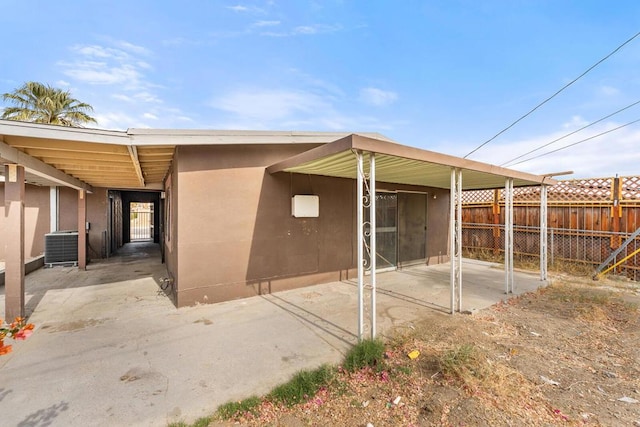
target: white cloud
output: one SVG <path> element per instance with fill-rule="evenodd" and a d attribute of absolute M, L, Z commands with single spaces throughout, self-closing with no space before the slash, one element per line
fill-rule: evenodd
<path fill-rule="evenodd" d="M 590 123 L 589 122 L 585 120 L 580 116 L 579 115 L 576 115 L 572 116 L 570 121 L 563 123 L 562 126 L 565 129 L 577 129 L 585 126 Z"/>
<path fill-rule="evenodd" d="M 122 94 L 112 94 L 111 97 L 112 98 L 122 101 L 129 102 L 134 102 L 134 99 L 129 96 Z"/>
<path fill-rule="evenodd" d="M 119 47 L 130 52 L 143 55 L 150 55 L 151 51 L 144 47 L 143 46 L 135 45 L 126 41 L 119 40 L 115 42 Z"/>
<path fill-rule="evenodd" d="M 162 100 L 157 97 L 156 95 L 146 91 L 145 91 L 134 94 L 133 96 L 136 100 L 148 103 L 162 103 Z"/>
<path fill-rule="evenodd" d="M 312 35 L 332 33 L 337 32 L 342 30 L 342 25 L 313 24 L 311 25 L 307 25 L 297 26 L 290 30 L 276 31 L 264 31 L 260 33 L 260 35 L 270 37 L 280 37 L 303 36 L 308 36 Z"/>
<path fill-rule="evenodd" d="M 294 27 L 293 33 L 296 34 L 315 34 L 318 32 L 318 28 L 313 26 L 299 26 L 295 28 Z"/>
<path fill-rule="evenodd" d="M 142 76 L 140 72 L 133 66 L 124 64 L 120 66 L 114 66 L 110 67 L 107 63 L 103 62 L 87 61 L 77 61 L 73 63 L 61 62 L 60 65 L 66 67 L 64 74 L 74 79 L 91 84 L 102 84 L 111 85 L 116 84 L 139 85 L 139 81 Z"/>
<path fill-rule="evenodd" d="M 99 113 L 94 116 L 98 122 L 98 125 L 102 128 L 117 130 L 125 130 L 129 127 L 142 127 L 142 124 L 129 115 L 125 113 L 119 112 L 109 112 L 105 113 Z"/>
<path fill-rule="evenodd" d="M 102 38 L 102 43 L 77 44 L 69 48 L 70 56 L 57 62 L 62 72 L 69 80 L 70 84 L 88 94 L 93 95 L 93 100 L 88 96 L 82 99 L 94 106 L 94 115 L 98 121 L 100 127 L 115 129 L 125 129 L 131 127 L 148 127 L 157 120 L 162 120 L 165 125 L 176 121 L 174 115 L 165 111 L 163 100 L 160 95 L 161 86 L 151 80 L 151 72 L 154 68 L 154 55 L 149 49 L 126 41 Z"/>
<path fill-rule="evenodd" d="M 228 6 L 227 9 L 229 9 L 235 12 L 245 12 L 249 11 L 249 8 L 245 6 L 240 5 L 237 5 L 233 6 Z"/>
<path fill-rule="evenodd" d="M 147 79 L 146 73 L 154 67 L 145 58 L 152 53 L 147 49 L 133 44 L 128 41 L 112 41 L 112 45 L 101 45 L 95 44 L 75 45 L 70 48 L 72 55 L 71 59 L 59 61 L 58 65 L 62 68 L 65 75 L 78 82 L 93 85 L 119 85 L 120 95 L 120 100 L 130 100 L 135 97 L 138 101 L 149 102 L 159 102 L 157 95 L 149 94 L 149 89 L 156 86 Z M 128 92 L 139 92 L 146 93 L 146 96 L 136 96 Z M 126 99 L 121 96 L 130 98 Z"/>
<path fill-rule="evenodd" d="M 630 126 L 572 146 L 569 145 L 618 127 L 621 123 L 610 122 L 600 124 L 571 136 L 557 143 L 518 160 L 517 162 L 564 147 L 568 148 L 527 161 L 509 166 L 511 168 L 539 174 L 569 170 L 574 171 L 573 177 L 579 178 L 594 177 L 609 177 L 618 174 L 623 176 L 637 175 L 638 165 L 640 161 L 640 151 L 636 149 L 640 144 L 640 131 L 634 129 Z M 472 156 L 473 159 L 495 164 L 501 164 L 565 135 L 567 130 L 563 130 L 547 134 L 539 135 L 524 140 L 514 141 L 508 141 L 498 144 L 491 144 L 479 151 L 477 156 Z"/>
<path fill-rule="evenodd" d="M 282 23 L 279 21 L 272 20 L 274 21 L 261 20 L 263 21 L 257 21 L 252 24 L 253 27 L 271 27 L 280 25 Z"/>
<path fill-rule="evenodd" d="M 605 96 L 614 96 L 619 94 L 620 90 L 614 87 L 606 85 L 604 85 L 599 88 L 599 93 Z"/>
<path fill-rule="evenodd" d="M 66 87 L 70 86 L 70 83 L 64 80 L 60 80 L 56 81 L 56 86 L 59 86 Z"/>
<path fill-rule="evenodd" d="M 386 91 L 381 89 L 372 87 L 360 89 L 360 97 L 361 101 L 369 105 L 376 106 L 376 107 L 390 105 L 398 99 L 398 95 L 394 92 L 390 91 Z"/>
<path fill-rule="evenodd" d="M 353 112 L 349 109 L 352 104 L 339 88 L 293 70 L 294 74 L 299 76 L 296 80 L 306 85 L 306 88 L 283 88 L 273 89 L 246 87 L 231 91 L 224 95 L 217 97 L 210 102 L 211 106 L 228 114 L 215 114 L 218 119 L 215 123 L 209 123 L 207 126 L 224 129 L 307 129 L 339 131 L 387 131 L 393 129 L 400 122 L 360 113 L 357 109 Z"/>
<path fill-rule="evenodd" d="M 234 11 L 232 12 L 241 13 L 248 13 L 261 14 L 265 13 L 265 10 L 261 8 L 254 6 L 250 6 L 239 4 L 232 6 L 227 6 L 227 9 Z"/>
<path fill-rule="evenodd" d="M 216 108 L 248 118 L 269 121 L 283 119 L 297 113 L 310 113 L 331 107 L 322 97 L 313 93 L 300 90 L 277 89 L 273 90 L 269 89 L 240 89 L 212 101 L 211 105 Z"/>

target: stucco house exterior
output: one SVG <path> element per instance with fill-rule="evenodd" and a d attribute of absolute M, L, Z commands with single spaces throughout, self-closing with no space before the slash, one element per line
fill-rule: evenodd
<path fill-rule="evenodd" d="M 112 131 L 58 127 L 0 120 L 0 201 L 0 260 L 5 260 L 5 271 L 7 313 L 18 313 L 24 305 L 24 262 L 45 253 L 45 234 L 61 230 L 78 230 L 78 268 L 85 269 L 89 260 L 107 257 L 129 241 L 130 203 L 143 201 L 153 207 L 151 239 L 161 247 L 162 261 L 166 263 L 172 301 L 179 307 L 201 303 L 213 303 L 309 285 L 364 276 L 362 268 L 401 268 L 408 264 L 449 262 L 456 250 L 455 230 L 460 190 L 511 186 L 554 184 L 549 177 L 539 176 L 397 144 L 382 135 L 321 132 L 230 131 L 139 129 Z M 367 254 L 367 249 L 378 254 L 372 261 Z"/>

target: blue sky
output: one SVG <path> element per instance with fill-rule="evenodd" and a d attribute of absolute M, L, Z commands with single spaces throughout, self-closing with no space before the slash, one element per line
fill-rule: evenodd
<path fill-rule="evenodd" d="M 170 128 L 346 131 L 376 131 L 404 144 L 463 157 L 640 31 L 640 2 L 632 0 L 606 1 L 575 0 L 435 1 L 281 1 L 156 1 L 87 1 L 26 2 L 22 0 L 1 0 L 0 34 L 5 42 L 0 49 L 0 93 L 9 92 L 30 79 L 70 90 L 73 96 L 94 106 L 99 127 L 113 129 L 141 127 Z M 640 100 L 640 36 L 543 107 L 474 154 L 469 158 L 500 164 Z M 574 177 L 599 177 L 640 174 L 640 123 L 558 152 L 513 167 L 537 173 L 574 170 Z M 550 151 L 640 118 L 639 105 L 548 147 Z"/>

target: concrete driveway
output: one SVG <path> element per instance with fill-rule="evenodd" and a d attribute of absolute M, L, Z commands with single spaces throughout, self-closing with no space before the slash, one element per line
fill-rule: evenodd
<path fill-rule="evenodd" d="M 37 329 L 27 341 L 14 343 L 14 353 L 0 358 L 0 409 L 2 426 L 88 426 L 162 426 L 177 420 L 191 421 L 214 412 L 218 404 L 266 392 L 298 371 L 340 361 L 348 348 L 356 342 L 357 320 L 357 290 L 355 282 L 338 282 L 223 303 L 176 309 L 158 287 L 159 279 L 167 275 L 154 245 L 137 244 L 126 247 L 126 255 L 89 265 L 86 272 L 68 266 L 39 270 L 27 276 L 28 312 Z M 379 275 L 378 324 L 382 333 L 417 320 L 426 314 L 441 313 L 444 322 L 449 302 L 448 264 L 428 267 L 424 266 Z M 504 273 L 490 264 L 467 261 L 464 265 L 464 308 L 483 308 L 503 299 Z M 515 273 L 518 292 L 533 290 L 543 284 L 536 275 Z M 0 290 L 0 310 L 4 310 L 4 289 Z"/>

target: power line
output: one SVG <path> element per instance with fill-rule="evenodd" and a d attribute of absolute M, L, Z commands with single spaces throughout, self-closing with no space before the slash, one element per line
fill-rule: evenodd
<path fill-rule="evenodd" d="M 623 47 L 640 35 L 640 32 L 638 32 L 615 49 L 597 62 L 573 80 L 564 86 L 552 95 L 537 105 L 532 109 L 505 128 L 464 156 L 466 158 L 511 128 L 545 104 L 574 83 L 592 70 L 613 55 Z"/>
<path fill-rule="evenodd" d="M 512 166 L 516 165 L 532 160 L 563 150 L 596 138 L 601 136 L 618 130 L 636 123 L 640 122 L 640 118 L 635 120 L 627 123 L 593 136 L 584 139 L 568 145 L 527 159 L 521 161 L 513 164 Z"/>
<path fill-rule="evenodd" d="M 575 134 L 607 119 L 640 103 L 640 101 L 637 101 L 602 118 L 565 135 L 554 140 L 530 151 L 501 164 L 500 166 L 504 166 L 526 156 L 542 149 L 559 141 Z"/>

